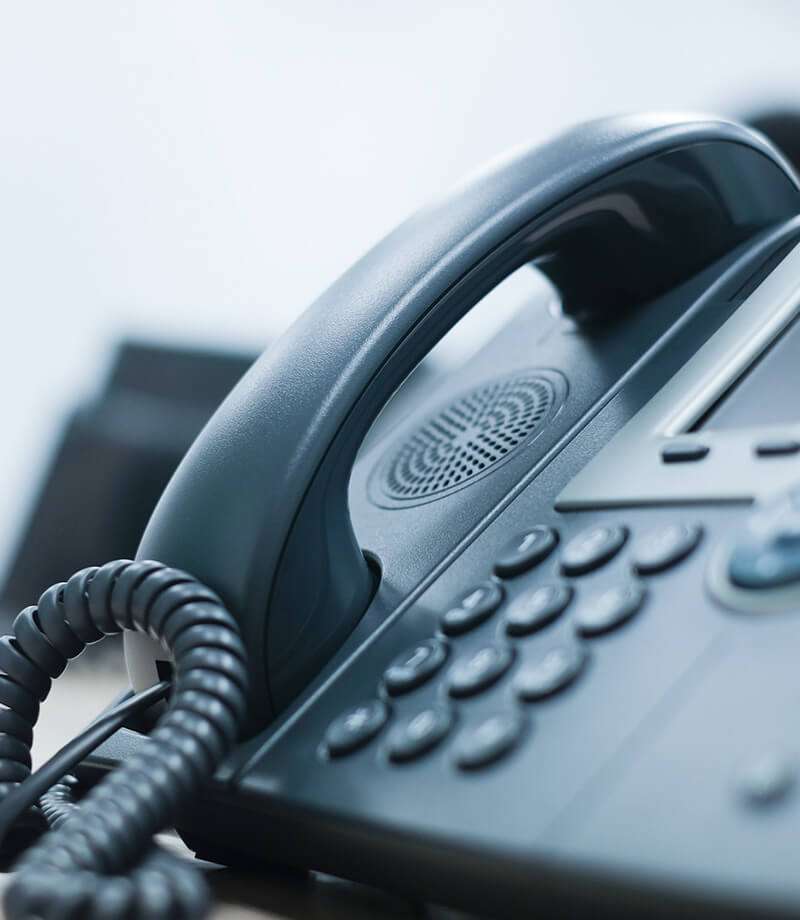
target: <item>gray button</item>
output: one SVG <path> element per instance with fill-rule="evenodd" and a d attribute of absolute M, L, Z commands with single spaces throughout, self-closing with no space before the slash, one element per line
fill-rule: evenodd
<path fill-rule="evenodd" d="M 568 584 L 546 584 L 538 587 L 522 594 L 511 603 L 505 618 L 505 629 L 508 634 L 514 636 L 524 636 L 532 633 L 555 621 L 563 612 L 569 604 L 575 592 Z"/>
<path fill-rule="evenodd" d="M 481 648 L 470 656 L 456 663 L 450 671 L 449 680 L 449 694 L 454 697 L 467 697 L 487 689 L 503 676 L 512 664 L 514 655 L 513 650 L 503 645 L 493 644 Z"/>
<path fill-rule="evenodd" d="M 447 657 L 447 647 L 443 641 L 436 639 L 430 639 L 410 648 L 394 659 L 384 674 L 384 683 L 388 692 L 394 696 L 411 691 L 429 679 L 441 668 Z"/>
<path fill-rule="evenodd" d="M 568 575 L 579 575 L 588 573 L 608 562 L 617 554 L 627 540 L 628 530 L 625 526 L 611 525 L 599 525 L 582 532 L 570 540 L 564 548 L 561 559 L 562 570 Z"/>
<path fill-rule="evenodd" d="M 710 450 L 708 446 L 701 443 L 687 442 L 674 442 L 663 447 L 661 453 L 663 463 L 674 463 L 693 462 L 701 460 L 707 456 Z"/>
<path fill-rule="evenodd" d="M 553 528 L 543 525 L 538 525 L 519 535 L 507 545 L 502 555 L 495 563 L 494 570 L 497 575 L 505 578 L 512 577 L 530 569 L 542 561 L 553 551 L 558 541 L 558 535 Z"/>
<path fill-rule="evenodd" d="M 756 444 L 754 448 L 756 455 L 762 457 L 790 456 L 800 452 L 800 442 L 793 439 L 786 438 L 782 439 L 777 438 L 773 439 L 766 439 Z"/>
<path fill-rule="evenodd" d="M 451 636 L 460 635 L 478 626 L 490 617 L 503 601 L 504 593 L 503 589 L 496 581 L 489 580 L 473 588 L 462 597 L 456 606 L 447 611 L 441 618 L 441 625 L 442 631 Z"/>
<path fill-rule="evenodd" d="M 437 706 L 422 710 L 400 724 L 392 734 L 389 744 L 389 758 L 396 762 L 406 762 L 421 756 L 437 746 L 449 732 L 453 723 L 453 716 L 447 708 Z"/>
<path fill-rule="evenodd" d="M 549 650 L 538 660 L 525 664 L 516 677 L 514 684 L 515 690 L 520 699 L 530 702 L 546 698 L 555 694 L 569 686 L 583 672 L 587 659 L 587 655 L 584 649 L 576 644 L 558 646 Z"/>
<path fill-rule="evenodd" d="M 796 775 L 795 766 L 787 756 L 777 751 L 766 751 L 756 756 L 746 763 L 741 770 L 738 779 L 738 791 L 746 801 L 756 805 L 767 805 L 783 799 L 791 790 L 795 783 Z"/>
<path fill-rule="evenodd" d="M 664 571 L 687 557 L 697 547 L 702 535 L 702 529 L 699 525 L 675 523 L 667 525 L 652 531 L 637 540 L 633 550 L 633 567 L 640 574 L 653 574 Z"/>
<path fill-rule="evenodd" d="M 629 620 L 640 610 L 646 595 L 644 587 L 635 583 L 627 583 L 606 590 L 601 593 L 590 596 L 583 601 L 575 619 L 575 628 L 581 635 L 592 637 L 604 634 L 618 628 Z"/>
<path fill-rule="evenodd" d="M 461 737 L 456 753 L 456 763 L 461 769 L 468 770 L 480 768 L 496 761 L 510 752 L 519 741 L 524 730 L 525 722 L 522 716 L 513 712 L 493 714 L 466 731 Z"/>
<path fill-rule="evenodd" d="M 331 723 L 325 735 L 325 744 L 330 755 L 334 757 L 342 756 L 358 749 L 365 745 L 376 736 L 388 719 L 389 712 L 386 704 L 379 700 L 373 700 L 364 703 L 344 713 Z"/>

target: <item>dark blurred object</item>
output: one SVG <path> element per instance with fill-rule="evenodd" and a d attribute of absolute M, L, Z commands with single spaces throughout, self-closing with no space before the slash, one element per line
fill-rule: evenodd
<path fill-rule="evenodd" d="M 257 355 L 215 352 L 137 342 L 121 343 L 104 386 L 98 397 L 80 407 L 70 416 L 10 566 L 0 597 L 0 611 L 7 622 L 20 608 L 33 603 L 48 585 L 66 579 L 77 569 L 115 558 L 132 557 L 151 512 L 171 474 L 203 425 Z"/>
<path fill-rule="evenodd" d="M 795 110 L 787 108 L 768 110 L 744 116 L 743 120 L 768 137 L 784 154 L 798 172 L 800 172 L 800 108 Z"/>

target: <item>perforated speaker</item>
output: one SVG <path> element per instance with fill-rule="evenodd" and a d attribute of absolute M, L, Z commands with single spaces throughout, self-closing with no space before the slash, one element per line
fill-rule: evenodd
<path fill-rule="evenodd" d="M 473 483 L 491 472 L 539 434 L 564 402 L 566 383 L 561 375 L 549 370 L 534 369 L 489 381 L 450 402 L 431 415 L 410 434 L 392 447 L 378 466 L 372 478 L 371 496 L 380 506 L 401 507 L 435 500 Z"/>

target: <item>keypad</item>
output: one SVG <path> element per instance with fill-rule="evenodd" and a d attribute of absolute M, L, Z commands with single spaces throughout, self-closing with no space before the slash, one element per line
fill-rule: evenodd
<path fill-rule="evenodd" d="M 702 528 L 694 524 L 675 523 L 661 527 L 646 534 L 636 541 L 633 552 L 633 567 L 640 574 L 655 574 L 666 570 L 686 558 L 699 544 L 702 534 Z"/>
<path fill-rule="evenodd" d="M 585 650 L 577 643 L 560 645 L 550 649 L 537 660 L 525 664 L 517 674 L 514 684 L 515 691 L 520 699 L 527 702 L 536 701 L 549 697 L 570 686 L 585 668 L 588 656 Z"/>
<path fill-rule="evenodd" d="M 509 607 L 504 620 L 505 629 L 508 634 L 515 637 L 528 635 L 550 624 L 562 614 L 569 604 L 574 594 L 573 588 L 565 584 L 546 584 L 530 590 L 516 598 Z"/>
<path fill-rule="evenodd" d="M 504 597 L 504 591 L 498 583 L 492 580 L 488 580 L 469 591 L 462 597 L 458 604 L 447 611 L 441 618 L 441 628 L 446 635 L 457 636 L 467 632 L 484 622 L 495 612 L 502 602 Z"/>
<path fill-rule="evenodd" d="M 384 684 L 388 692 L 393 695 L 399 695 L 417 688 L 431 678 L 443 665 L 447 657 L 447 647 L 440 639 L 432 638 L 413 646 L 394 659 L 384 673 Z"/>
<path fill-rule="evenodd" d="M 499 577 L 510 578 L 529 570 L 544 560 L 551 553 L 558 543 L 558 535 L 553 528 L 543 525 L 538 525 L 514 538 L 505 548 L 502 554 L 497 560 L 493 569 Z"/>
<path fill-rule="evenodd" d="M 448 690 L 451 696 L 458 698 L 473 696 L 487 689 L 498 681 L 508 670 L 513 662 L 514 652 L 510 647 L 495 643 L 481 648 L 468 657 L 456 662 L 449 674 L 448 683 Z"/>
<path fill-rule="evenodd" d="M 630 620 L 642 607 L 646 594 L 644 587 L 632 582 L 622 584 L 590 596 L 584 599 L 575 618 L 575 628 L 582 636 L 591 637 L 602 635 L 618 628 Z"/>
<path fill-rule="evenodd" d="M 454 720 L 450 710 L 440 705 L 422 710 L 399 724 L 390 737 L 388 748 L 388 753 L 391 760 L 397 762 L 406 762 L 417 758 L 430 751 L 442 741 L 451 730 Z"/>
<path fill-rule="evenodd" d="M 486 766 L 497 761 L 511 751 L 521 739 L 526 722 L 520 713 L 509 711 L 490 715 L 465 731 L 460 738 L 456 749 L 455 760 L 460 769 L 470 770 Z"/>
<path fill-rule="evenodd" d="M 572 576 L 586 574 L 609 562 L 622 548 L 628 537 L 628 529 L 620 525 L 598 525 L 585 530 L 567 543 L 561 557 L 561 566 L 564 574 Z"/>
<path fill-rule="evenodd" d="M 329 754 L 333 757 L 346 755 L 364 746 L 376 736 L 387 722 L 389 715 L 388 707 L 383 701 L 375 699 L 361 704 L 344 713 L 332 722 L 325 735 L 325 745 Z"/>

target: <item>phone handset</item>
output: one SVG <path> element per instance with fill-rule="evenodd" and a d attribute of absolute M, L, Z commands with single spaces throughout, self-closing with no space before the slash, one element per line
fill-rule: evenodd
<path fill-rule="evenodd" d="M 367 608 L 379 575 L 369 567 L 354 534 L 347 505 L 348 483 L 356 453 L 370 425 L 395 389 L 432 347 L 482 296 L 523 263 L 534 262 L 560 289 L 565 311 L 581 322 L 616 317 L 692 274 L 765 228 L 797 211 L 797 192 L 790 169 L 764 139 L 741 126 L 716 119 L 669 115 L 637 115 L 600 120 L 569 130 L 543 146 L 522 150 L 500 159 L 403 223 L 336 281 L 242 379 L 195 442 L 167 488 L 144 535 L 139 554 L 188 570 L 215 589 L 237 615 L 251 659 L 251 727 L 266 723 L 303 689 L 347 636 Z M 143 688 L 158 679 L 154 661 L 164 653 L 138 636 L 126 637 L 127 660 L 134 687 Z"/>

